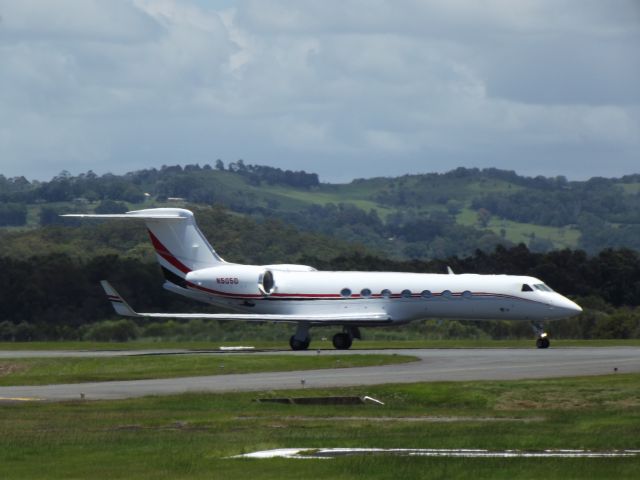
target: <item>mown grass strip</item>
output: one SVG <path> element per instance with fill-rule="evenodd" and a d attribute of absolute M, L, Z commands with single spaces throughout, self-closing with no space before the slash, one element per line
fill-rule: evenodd
<path fill-rule="evenodd" d="M 184 355 L 143 355 L 115 357 L 65 358 L 25 358 L 0 360 L 0 386 L 35 385 L 121 380 L 137 380 L 155 378 L 170 378 L 191 376 L 302 370 L 374 366 L 403 363 L 417 360 L 417 357 L 396 355 L 316 355 L 310 356 L 239 354 L 221 355 L 188 354 Z"/>
<path fill-rule="evenodd" d="M 464 459 L 454 458 L 352 456 L 331 461 L 272 459 L 266 460 L 232 459 L 228 457 L 242 453 L 276 448 L 371 447 L 383 448 L 510 449 L 541 451 L 545 449 L 580 449 L 603 450 L 640 448 L 640 405 L 638 401 L 640 374 L 518 381 L 450 382 L 299 391 L 214 394 L 193 394 L 112 401 L 3 404 L 0 416 L 0 478 L 160 478 L 240 478 L 265 479 L 336 478 L 396 479 L 401 478 L 543 478 L 547 479 L 636 478 L 640 467 L 640 458 L 565 459 L 561 458 Z M 253 401 L 259 396 L 371 395 L 384 401 L 386 405 L 320 406 L 268 404 Z M 459 419 L 457 421 L 425 422 L 400 420 L 427 416 Z"/>
<path fill-rule="evenodd" d="M 0 351 L 32 350 L 36 351 L 47 350 L 144 350 L 165 349 L 216 350 L 222 345 L 227 346 L 252 346 L 259 350 L 290 350 L 285 339 L 281 341 L 252 341 L 248 340 L 224 342 L 204 341 L 174 341 L 170 340 L 156 341 L 146 340 L 123 342 L 60 341 L 40 342 L 0 342 Z M 355 341 L 352 350 L 371 349 L 436 348 L 523 348 L 527 349 L 534 348 L 534 337 L 530 339 L 504 340 L 444 339 L 440 340 L 423 339 L 409 340 L 373 340 Z M 640 346 L 640 339 L 598 339 L 592 340 L 552 339 L 552 348 L 581 347 Z M 334 350 L 330 340 L 313 339 L 310 349 Z"/>

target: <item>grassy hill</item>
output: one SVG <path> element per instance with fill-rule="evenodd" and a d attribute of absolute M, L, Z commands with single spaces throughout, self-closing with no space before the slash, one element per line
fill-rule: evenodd
<path fill-rule="evenodd" d="M 75 177 L 64 173 L 48 182 L 29 182 L 23 178 L 8 179 L 0 175 L 0 254 L 33 251 L 44 243 L 55 242 L 55 235 L 48 232 L 45 240 L 31 230 L 41 226 L 62 224 L 58 213 L 99 211 L 108 212 L 158 206 L 223 205 L 230 219 L 250 218 L 259 224 L 276 221 L 281 226 L 268 233 L 277 239 L 288 224 L 299 231 L 321 236 L 320 244 L 337 241 L 343 244 L 359 244 L 371 251 L 394 259 L 431 258 L 470 254 L 477 249 L 491 251 L 498 244 L 506 245 L 524 243 L 536 251 L 579 247 L 592 254 L 608 247 L 625 247 L 640 250 L 640 175 L 611 179 L 596 178 L 583 182 L 569 182 L 565 178 L 521 177 L 513 172 L 494 169 L 459 169 L 443 174 L 425 174 L 388 178 L 357 179 L 347 184 L 320 183 L 316 175 L 236 162 L 227 168 L 194 165 L 165 167 L 119 175 L 96 176 L 90 172 Z M 114 232 L 111 239 L 101 237 L 106 247 L 137 253 L 134 245 L 121 241 Z M 80 246 L 89 250 L 89 243 Z"/>

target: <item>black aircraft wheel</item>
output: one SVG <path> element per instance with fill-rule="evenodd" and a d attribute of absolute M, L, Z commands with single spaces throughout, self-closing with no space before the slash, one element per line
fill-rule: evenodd
<path fill-rule="evenodd" d="M 303 341 L 297 340 L 293 334 L 290 338 L 290 346 L 292 350 L 307 350 L 310 344 L 310 338 L 308 338 Z"/>
<path fill-rule="evenodd" d="M 349 349 L 352 345 L 352 341 L 351 336 L 346 333 L 338 333 L 333 336 L 333 344 L 336 349 L 343 350 Z"/>
<path fill-rule="evenodd" d="M 550 344 L 548 337 L 544 336 L 546 337 L 541 337 L 536 340 L 536 347 L 540 349 L 544 349 L 549 348 Z"/>

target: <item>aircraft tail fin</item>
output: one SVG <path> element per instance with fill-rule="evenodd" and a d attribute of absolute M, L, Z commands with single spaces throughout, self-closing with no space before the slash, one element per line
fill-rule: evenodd
<path fill-rule="evenodd" d="M 157 259 L 161 266 L 167 280 L 180 284 L 180 279 L 184 279 L 189 271 L 215 266 L 222 263 L 226 263 L 214 250 L 197 226 L 192 212 L 186 209 L 172 208 L 156 208 L 132 211 L 122 214 L 69 214 L 63 216 L 90 218 L 112 218 L 141 219 L 145 221 L 151 241 L 156 252 Z"/>

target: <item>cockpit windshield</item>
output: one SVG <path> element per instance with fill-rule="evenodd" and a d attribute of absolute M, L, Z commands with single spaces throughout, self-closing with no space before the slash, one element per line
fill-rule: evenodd
<path fill-rule="evenodd" d="M 523 284 L 521 290 L 523 292 L 532 292 L 533 290 L 530 285 L 526 284 Z"/>
<path fill-rule="evenodd" d="M 536 284 L 535 283 L 534 288 L 541 291 L 549 292 L 553 292 L 553 290 L 545 284 Z"/>

